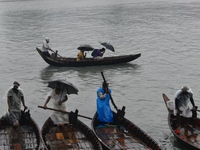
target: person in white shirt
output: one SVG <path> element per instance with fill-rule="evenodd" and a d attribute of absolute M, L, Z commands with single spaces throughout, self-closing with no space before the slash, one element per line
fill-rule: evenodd
<path fill-rule="evenodd" d="M 47 105 L 52 98 L 52 104 L 54 109 L 57 109 L 66 111 L 66 107 L 64 102 L 66 102 L 68 100 L 67 91 L 60 83 L 57 83 L 55 88 L 53 89 L 52 90 L 47 96 L 48 96 L 44 105 L 44 108 L 47 108 Z M 54 124 L 61 125 L 66 124 L 64 123 L 69 123 L 69 118 L 68 114 L 64 114 L 61 112 L 55 112 L 55 114 L 54 112 L 52 116 L 51 114 L 51 118 L 54 123 Z"/>
<path fill-rule="evenodd" d="M 44 43 L 43 41 L 42 50 L 45 55 L 50 57 L 51 56 L 49 52 L 50 49 L 52 51 L 49 45 L 49 41 L 50 41 L 48 37 L 46 37 Z"/>
<path fill-rule="evenodd" d="M 19 121 L 21 117 L 21 103 L 24 107 L 24 109 L 25 109 L 29 108 L 25 105 L 24 99 L 24 95 L 22 91 L 23 90 L 19 88 L 20 84 L 16 81 L 13 83 L 13 87 L 10 89 L 9 90 L 7 94 L 7 100 L 9 116 L 9 121 L 12 125 L 17 126 L 19 125 Z"/>

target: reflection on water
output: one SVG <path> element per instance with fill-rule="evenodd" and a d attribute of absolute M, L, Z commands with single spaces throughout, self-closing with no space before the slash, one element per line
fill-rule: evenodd
<path fill-rule="evenodd" d="M 40 73 L 40 78 L 45 82 L 49 82 L 47 81 L 52 80 L 52 77 L 57 73 L 68 72 L 68 74 L 74 73 L 76 72 L 78 76 L 78 77 L 83 78 L 87 78 L 85 77 L 93 78 L 91 77 L 100 75 L 100 71 L 107 72 L 112 75 L 112 73 L 116 73 L 124 70 L 127 73 L 131 71 L 135 71 L 141 67 L 137 64 L 127 63 L 124 64 L 112 65 L 107 66 L 103 66 L 81 67 L 60 67 L 48 66 L 41 70 Z"/>

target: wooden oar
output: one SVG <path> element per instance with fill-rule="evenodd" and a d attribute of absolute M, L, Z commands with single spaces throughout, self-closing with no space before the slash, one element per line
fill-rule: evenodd
<path fill-rule="evenodd" d="M 115 109 L 118 111 L 118 109 L 114 102 L 114 101 L 109 91 L 109 95 L 112 103 Z M 106 82 L 103 72 L 101 70 L 101 74 L 103 78 L 104 82 Z M 108 87 L 107 86 L 107 88 L 108 88 Z"/>
<path fill-rule="evenodd" d="M 62 110 L 50 108 L 46 107 L 48 108 L 46 108 L 42 106 L 37 106 L 40 108 L 51 110 L 55 111 L 69 114 L 71 112 L 69 112 Z M 88 119 L 92 120 L 92 118 L 86 116 L 80 115 L 78 114 L 77 116 Z"/>
<path fill-rule="evenodd" d="M 53 50 L 51 48 L 50 51 L 52 51 L 52 52 L 57 54 L 59 57 L 64 58 Z"/>

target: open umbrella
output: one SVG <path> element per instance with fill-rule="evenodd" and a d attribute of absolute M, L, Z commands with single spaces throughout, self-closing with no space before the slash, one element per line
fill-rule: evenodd
<path fill-rule="evenodd" d="M 93 51 L 95 49 L 93 47 L 87 44 L 83 44 L 85 45 L 81 45 L 76 49 L 80 50 L 89 51 Z"/>
<path fill-rule="evenodd" d="M 71 83 L 65 80 L 59 79 L 61 80 L 56 80 L 50 81 L 48 82 L 48 86 L 46 87 L 49 87 L 53 89 L 55 88 L 57 83 L 60 83 L 61 85 L 61 87 L 63 87 L 67 90 L 67 94 L 78 94 L 78 90 L 76 86 L 75 86 Z"/>
<path fill-rule="evenodd" d="M 102 43 L 100 41 L 100 44 L 104 46 L 104 48 L 105 46 L 107 50 L 108 49 L 114 52 L 115 52 L 115 50 L 113 46 L 109 43 L 106 42 Z"/>

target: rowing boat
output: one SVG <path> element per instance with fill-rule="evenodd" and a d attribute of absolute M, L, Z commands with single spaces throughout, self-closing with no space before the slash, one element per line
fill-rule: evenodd
<path fill-rule="evenodd" d="M 39 128 L 35 121 L 34 121 L 32 117 L 30 117 L 29 111 L 27 112 L 25 112 L 25 117 L 23 114 L 22 116 L 23 120 L 20 121 L 20 125 L 18 126 L 14 126 L 10 125 L 5 116 L 0 119 L 0 149 L 3 150 L 22 150 L 20 149 L 27 150 L 40 150 L 42 147 L 42 142 Z"/>
<path fill-rule="evenodd" d="M 95 134 L 99 140 L 100 140 L 102 145 L 105 150 L 122 150 L 120 149 L 126 150 L 130 149 L 151 150 L 161 150 L 161 148 L 157 142 L 153 139 L 145 132 L 138 127 L 130 121 L 121 115 L 122 114 L 113 112 L 114 116 L 114 123 L 110 124 L 101 124 L 97 119 L 97 113 L 95 113 L 95 114 L 92 121 L 92 129 Z M 123 107 L 123 112 L 125 109 L 125 107 Z"/>
<path fill-rule="evenodd" d="M 185 125 L 184 126 L 180 126 L 178 122 L 178 120 L 176 116 L 174 116 L 173 111 L 173 105 L 169 98 L 164 94 L 163 93 L 163 98 L 168 111 L 168 125 L 171 131 L 178 142 L 179 142 L 185 147 L 190 150 L 200 150 L 200 119 L 198 118 L 194 119 L 193 121 L 193 125 L 195 125 L 195 129 L 191 124 L 185 123 Z M 182 119 L 184 119 L 183 117 Z"/>
<path fill-rule="evenodd" d="M 141 53 L 140 53 L 133 55 L 132 54 L 128 55 L 124 55 L 108 57 L 103 57 L 103 59 L 95 59 L 91 57 L 85 58 L 84 60 L 78 61 L 77 62 L 76 58 L 68 57 L 63 57 L 59 55 L 57 56 L 59 57 L 49 56 L 45 55 L 37 46 L 36 49 L 37 51 L 46 63 L 52 66 L 65 67 L 78 67 L 93 66 L 110 65 L 126 63 L 134 60 L 140 57 L 141 55 Z"/>
<path fill-rule="evenodd" d="M 63 150 L 67 149 L 76 150 L 80 149 L 97 150 L 102 150 L 102 147 L 100 143 L 91 129 L 78 119 L 73 119 L 73 121 L 68 124 L 68 123 L 59 126 L 53 123 L 53 122 L 50 116 L 45 122 L 41 130 L 42 137 L 46 146 L 48 150 Z"/>

